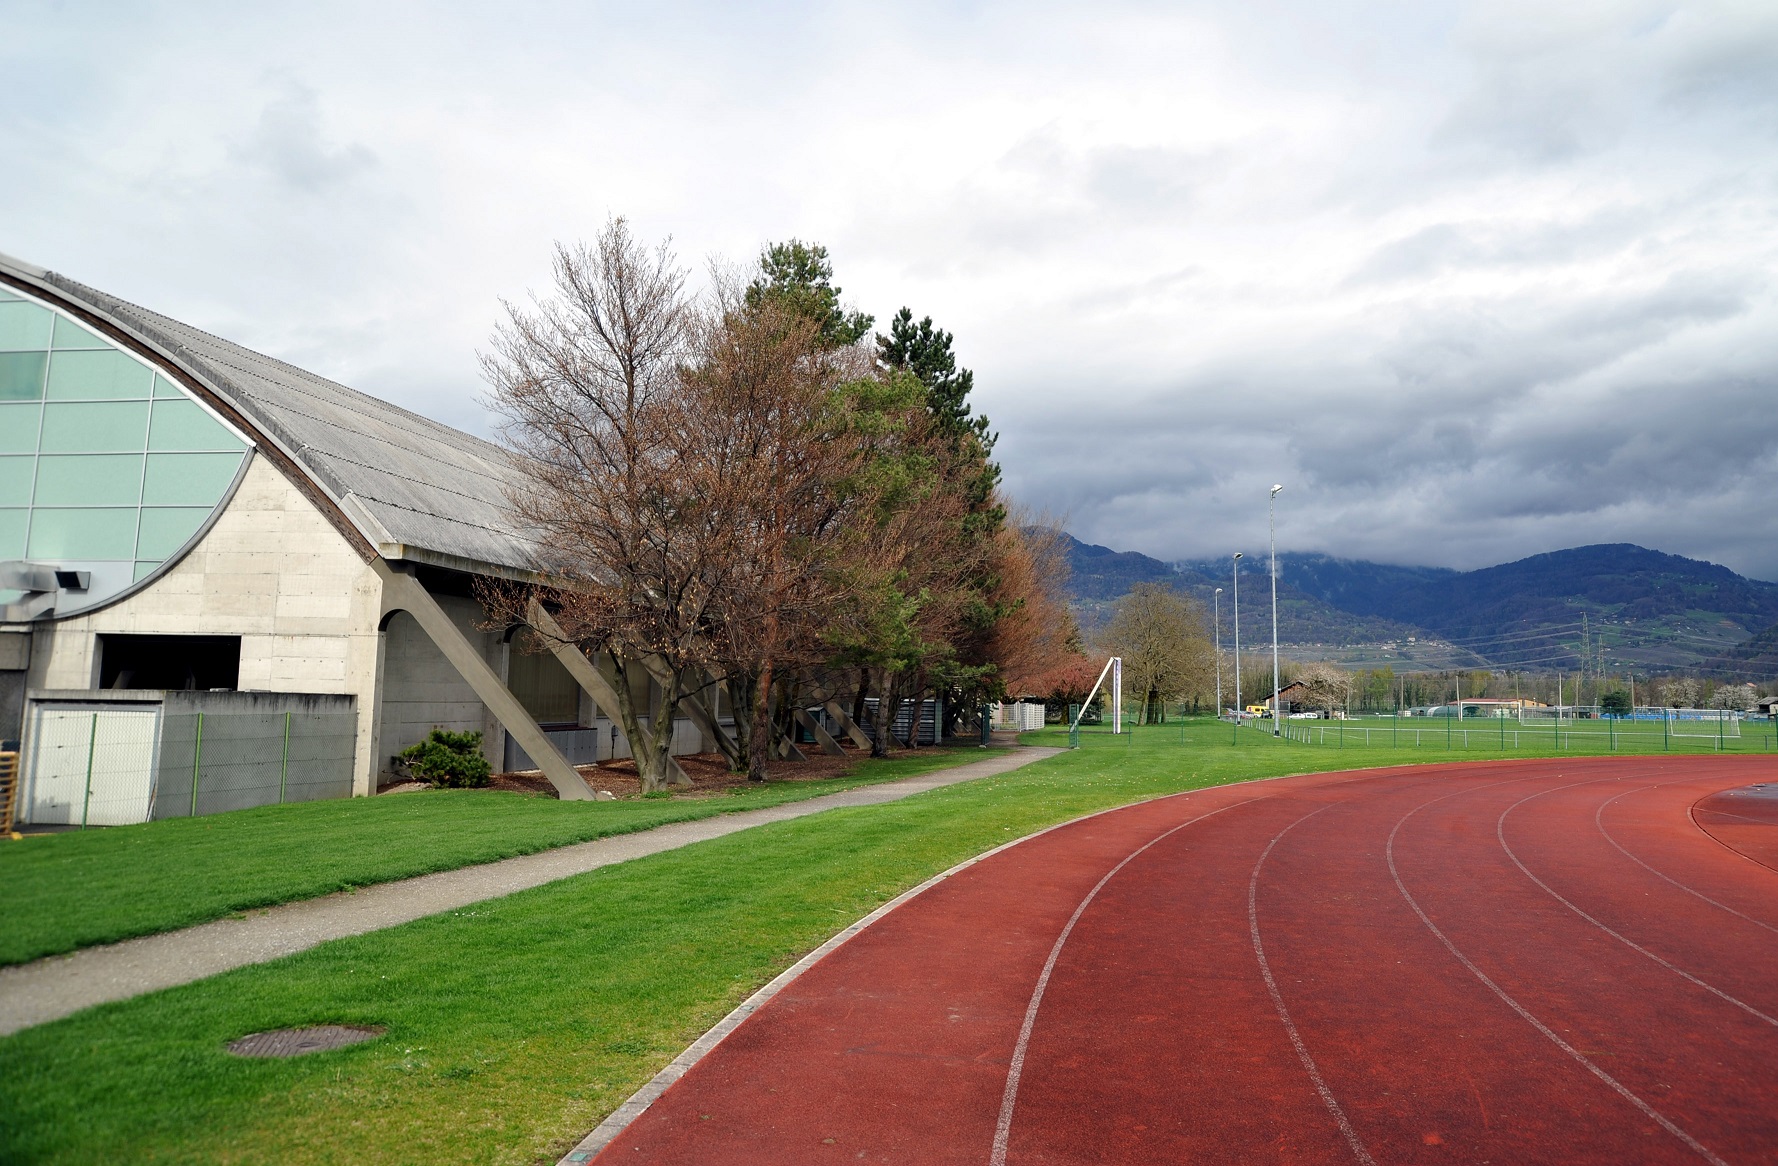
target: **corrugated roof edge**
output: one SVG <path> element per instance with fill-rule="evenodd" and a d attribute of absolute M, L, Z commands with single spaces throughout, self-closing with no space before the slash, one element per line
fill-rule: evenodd
<path fill-rule="evenodd" d="M 186 375 L 227 403 L 321 493 L 367 549 L 386 559 L 407 559 L 468 572 L 532 581 L 543 579 L 536 567 L 479 560 L 446 551 L 398 543 L 354 493 L 319 470 L 303 454 L 305 445 L 253 406 L 251 394 L 231 381 L 216 363 L 153 324 L 160 319 L 203 337 L 224 351 L 233 350 L 276 367 L 296 377 L 314 380 L 401 418 L 453 444 L 461 443 L 495 460 L 513 457 L 505 448 L 284 361 L 237 344 L 25 260 L 0 252 L 0 269 L 28 286 L 73 302 Z"/>

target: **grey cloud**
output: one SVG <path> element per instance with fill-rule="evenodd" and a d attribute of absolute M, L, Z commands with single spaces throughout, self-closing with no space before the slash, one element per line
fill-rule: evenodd
<path fill-rule="evenodd" d="M 295 190 L 313 194 L 338 184 L 377 166 L 377 155 L 360 143 L 337 145 L 326 140 L 322 130 L 319 96 L 311 87 L 291 84 L 281 96 L 265 104 L 251 137 L 231 152 L 239 160 L 258 167 Z"/>
<path fill-rule="evenodd" d="M 163 14 L 95 40 L 77 17 L 38 10 L 55 32 L 0 47 L 0 60 L 46 85 L 0 133 L 21 179 L 0 187 L 1 246 L 468 429 L 483 429 L 473 357 L 505 296 L 545 284 L 549 240 L 578 237 L 613 211 L 680 238 L 682 254 L 751 254 L 763 240 L 795 234 L 831 245 L 847 293 L 881 318 L 905 302 L 955 331 L 1017 500 L 1066 514 L 1079 535 L 1171 558 L 1263 546 L 1266 487 L 1281 480 L 1280 544 L 1399 561 L 1473 566 L 1576 543 L 1624 539 L 1778 576 L 1776 341 L 1778 11 L 1698 1 L 1420 5 L 1173 6 L 923 9 L 916 20 L 849 10 L 695 8 L 685 13 L 439 10 L 426 53 L 413 53 L 410 19 L 322 3 L 317 9 L 234 9 L 226 25 Z M 1142 46 L 1213 46 L 1184 82 L 1181 54 Z M 791 78 L 770 74 L 785 44 L 802 65 Z M 301 78 L 259 105 L 267 78 Z"/>

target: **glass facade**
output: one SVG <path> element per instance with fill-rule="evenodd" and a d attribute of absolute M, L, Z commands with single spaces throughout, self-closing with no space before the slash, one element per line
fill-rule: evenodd
<path fill-rule="evenodd" d="M 153 367 L 62 312 L 10 290 L 0 289 L 0 560 L 28 560 L 92 573 L 88 593 L 65 595 L 55 614 L 64 615 L 108 602 L 183 553 L 229 494 L 250 450 L 248 442 L 192 396 Z M 0 603 L 16 599 L 19 593 L 0 591 Z"/>

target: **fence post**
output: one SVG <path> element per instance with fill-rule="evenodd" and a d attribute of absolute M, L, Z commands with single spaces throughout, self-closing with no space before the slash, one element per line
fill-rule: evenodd
<path fill-rule="evenodd" d="M 81 826 L 83 830 L 87 827 L 90 805 L 92 778 L 96 748 L 96 735 L 99 713 L 94 712 L 89 735 L 89 753 L 86 768 Z"/>
<path fill-rule="evenodd" d="M 281 767 L 279 804 L 284 804 L 286 795 L 290 731 L 292 713 L 287 710 L 284 721 Z"/>
<path fill-rule="evenodd" d="M 201 755 L 201 748 L 203 721 L 204 714 L 200 711 L 196 715 L 196 724 L 194 746 L 194 761 L 192 781 L 190 816 L 197 816 L 197 802 L 199 790 L 199 778 Z"/>

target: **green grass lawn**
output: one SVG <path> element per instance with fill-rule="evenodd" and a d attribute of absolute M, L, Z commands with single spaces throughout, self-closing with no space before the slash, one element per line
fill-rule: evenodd
<path fill-rule="evenodd" d="M 976 748 L 943 748 L 860 762 L 851 775 L 837 779 L 749 785 L 719 798 L 581 802 L 484 790 L 442 790 L 278 806 L 114 828 L 34 836 L 0 846 L 0 885 L 6 892 L 5 923 L 0 928 L 0 966 L 92 945 L 194 925 L 246 910 L 724 813 L 758 808 L 915 775 L 991 755 Z"/>
<path fill-rule="evenodd" d="M 1413 758 L 1385 749 L 1322 749 L 1248 733 L 1234 746 L 1222 725 L 1145 727 L 1131 737 L 1087 736 L 1079 750 L 1012 772 L 876 807 L 832 811 L 683 848 L 119 1004 L 108 1005 L 0 1040 L 0 1156 L 15 1162 L 535 1163 L 554 1160 L 734 1004 L 851 921 L 938 871 L 1003 842 L 1095 810 L 1195 787 L 1289 773 L 1451 758 L 1442 752 Z M 387 1035 L 361 1046 L 285 1061 L 245 1061 L 225 1054 L 224 1043 L 251 1031 L 329 1021 L 386 1025 Z"/>

